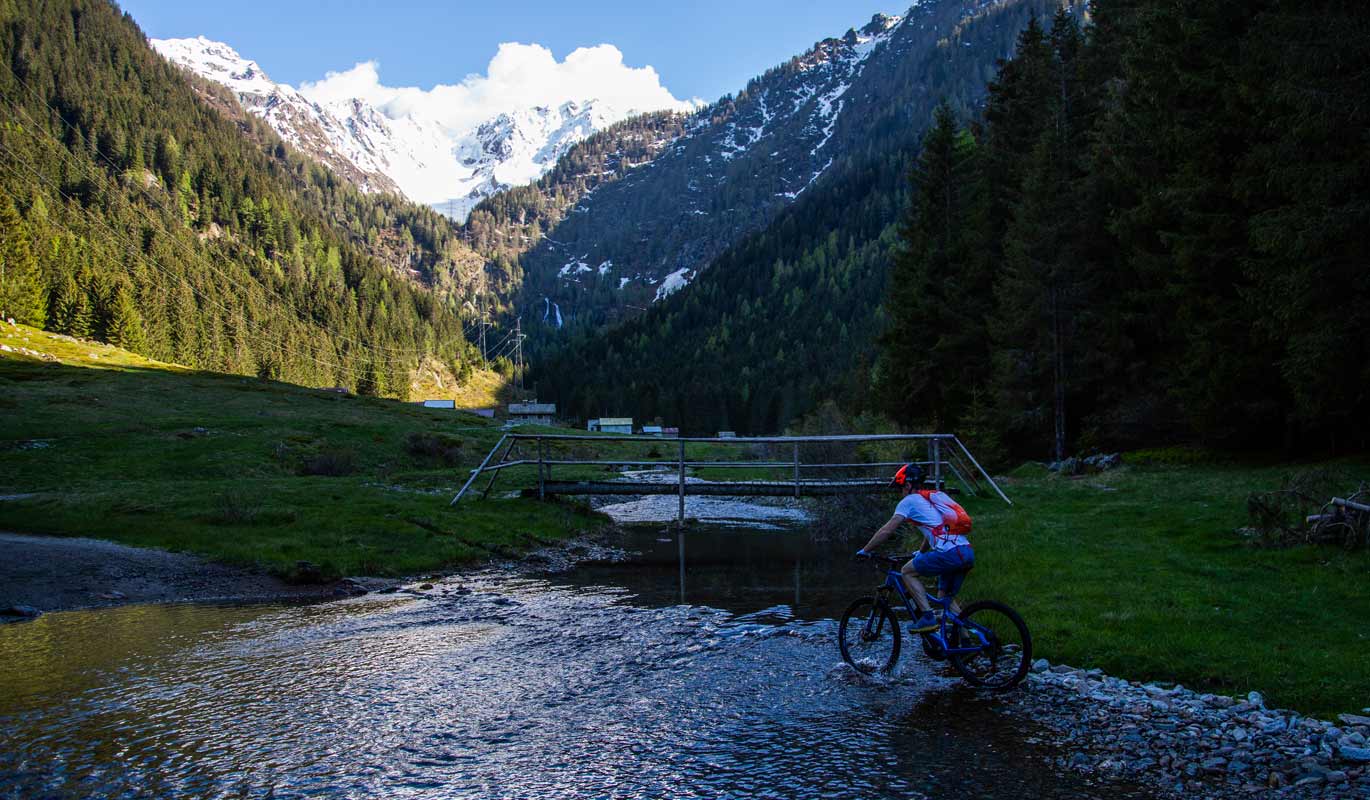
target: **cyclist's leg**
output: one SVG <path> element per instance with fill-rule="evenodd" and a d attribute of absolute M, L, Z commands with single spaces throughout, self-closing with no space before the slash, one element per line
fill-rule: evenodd
<path fill-rule="evenodd" d="M 931 605 L 927 598 L 926 590 L 914 567 L 914 560 L 910 559 L 901 569 L 901 575 L 907 590 L 912 597 L 920 614 L 926 613 L 931 610 Z"/>
<path fill-rule="evenodd" d="M 969 570 L 965 570 L 958 573 L 944 575 L 939 578 L 938 591 L 938 596 L 943 599 L 951 598 L 950 603 L 950 611 L 959 616 L 961 612 L 961 606 L 955 598 Z"/>
<path fill-rule="evenodd" d="M 972 549 L 968 546 L 963 545 L 950 552 L 955 555 L 959 568 L 949 570 L 938 577 L 938 596 L 944 599 L 949 597 L 954 598 L 960 591 L 967 575 L 974 565 L 974 554 Z M 961 605 L 953 598 L 951 604 L 951 611 L 959 615 L 961 611 Z"/>

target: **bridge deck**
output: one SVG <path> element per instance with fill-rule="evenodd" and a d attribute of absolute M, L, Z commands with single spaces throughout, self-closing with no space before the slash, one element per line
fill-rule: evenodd
<path fill-rule="evenodd" d="M 678 495 L 681 491 L 678 483 L 612 481 L 589 481 L 573 482 L 547 481 L 543 490 L 549 495 Z M 684 493 L 688 496 L 797 496 L 794 482 L 687 482 Z M 884 480 L 800 482 L 798 496 L 827 496 L 845 494 L 877 493 L 888 485 Z"/>

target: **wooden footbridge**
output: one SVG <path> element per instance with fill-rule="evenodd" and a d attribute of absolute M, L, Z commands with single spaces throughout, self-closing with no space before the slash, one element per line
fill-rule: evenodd
<path fill-rule="evenodd" d="M 805 497 L 879 493 L 888 486 L 888 476 L 895 468 L 910 462 L 924 466 L 931 481 L 941 487 L 954 480 L 961 490 L 975 495 L 992 492 L 1008 504 L 1010 500 L 955 434 L 902 434 L 663 439 L 651 436 L 511 433 L 505 434 L 468 478 L 450 504 L 457 505 L 483 475 L 490 478 L 479 495 L 486 498 L 503 472 L 516 469 L 523 478 L 533 468 L 539 498 L 557 495 L 678 495 L 680 521 L 684 521 L 686 496 L 764 496 Z M 779 479 L 704 480 L 689 474 L 701 470 L 785 476 Z M 887 460 L 861 460 L 862 451 L 884 454 Z M 603 473 L 634 470 L 620 478 L 603 478 Z M 891 452 L 905 457 L 900 460 L 888 460 Z M 560 480 L 553 476 L 554 468 L 563 470 Z M 738 454 L 732 458 L 718 456 L 720 452 Z M 631 455 L 646 452 L 646 459 Z"/>

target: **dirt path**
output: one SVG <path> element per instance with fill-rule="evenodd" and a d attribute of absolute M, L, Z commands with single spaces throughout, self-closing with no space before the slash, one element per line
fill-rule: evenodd
<path fill-rule="evenodd" d="M 151 549 L 134 548 L 102 540 L 0 533 L 0 610 L 24 604 L 43 612 L 129 603 L 225 600 L 314 599 L 334 596 L 338 585 L 292 585 L 270 575 L 216 564 L 194 556 Z"/>

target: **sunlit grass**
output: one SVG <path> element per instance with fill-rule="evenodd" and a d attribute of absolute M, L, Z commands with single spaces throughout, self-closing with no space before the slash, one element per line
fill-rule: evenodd
<path fill-rule="evenodd" d="M 1236 535 L 1235 529 L 1246 524 L 1245 500 L 1249 492 L 1279 488 L 1284 476 L 1300 467 L 1192 466 L 1135 468 L 1075 480 L 1043 475 L 1010 479 L 1013 508 L 983 498 L 965 501 L 976 519 L 977 567 L 967 585 L 967 595 L 999 598 L 1019 609 L 1030 624 L 1039 656 L 1132 678 L 1178 681 L 1193 688 L 1241 694 L 1258 689 L 1274 704 L 1325 715 L 1361 711 L 1370 701 L 1370 555 L 1323 547 L 1259 549 Z M 1333 465 L 1349 476 L 1370 474 L 1365 463 L 1346 462 Z"/>

